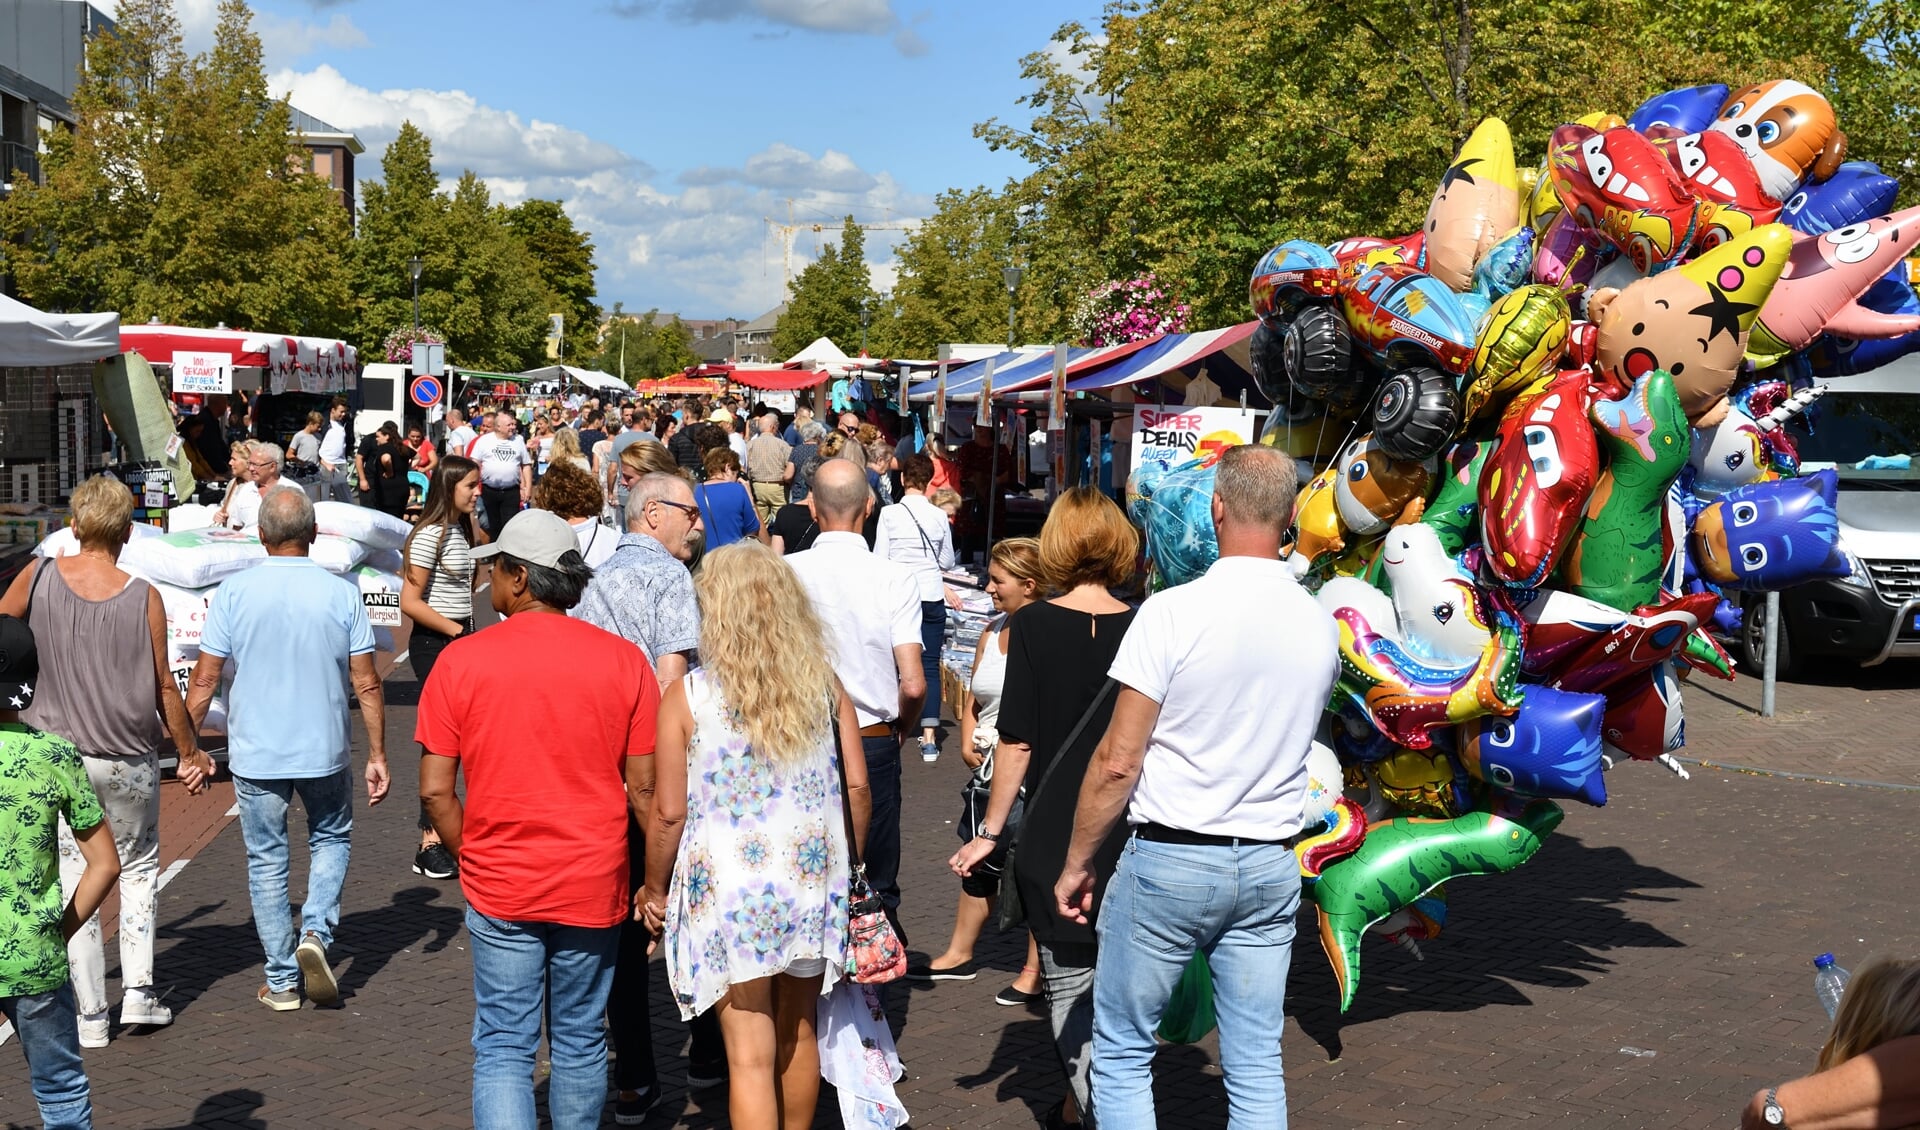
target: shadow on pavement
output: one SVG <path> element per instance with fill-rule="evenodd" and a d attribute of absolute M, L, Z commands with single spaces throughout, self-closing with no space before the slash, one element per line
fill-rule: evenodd
<path fill-rule="evenodd" d="M 191 1120 L 183 1126 L 165 1129 L 167 1130 L 267 1130 L 268 1122 L 253 1115 L 265 1105 L 264 1096 L 258 1091 L 236 1088 L 210 1095 L 198 1104 Z"/>
<path fill-rule="evenodd" d="M 1412 1012 L 1463 1012 L 1494 1004 L 1525 1005 L 1530 1000 L 1519 986 L 1581 987 L 1616 963 L 1606 952 L 1629 948 L 1681 948 L 1685 943 L 1631 916 L 1628 905 L 1638 901 L 1674 901 L 1645 891 L 1697 888 L 1697 883 L 1658 868 L 1642 865 L 1618 847 L 1589 847 L 1569 835 L 1550 836 L 1530 863 L 1504 875 L 1449 884 L 1449 917 L 1441 937 L 1421 944 L 1423 961 L 1374 934 L 1365 939 L 1359 992 L 1351 1012 L 1341 1016 L 1335 979 L 1320 951 L 1315 913 L 1302 913 L 1288 985 L 1288 1009 L 1305 1033 L 1336 1059 L 1342 1054 L 1342 1028 Z"/>

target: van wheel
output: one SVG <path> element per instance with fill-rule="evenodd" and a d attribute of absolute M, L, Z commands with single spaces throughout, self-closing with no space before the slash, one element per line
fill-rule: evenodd
<path fill-rule="evenodd" d="M 1765 594 L 1751 594 L 1743 602 L 1743 617 L 1740 638 L 1740 658 L 1751 674 L 1758 677 L 1764 676 L 1766 603 Z M 1783 616 L 1778 637 L 1776 655 L 1776 677 L 1783 680 L 1793 677 L 1797 672 L 1797 654 L 1791 644 L 1790 632 Z"/>

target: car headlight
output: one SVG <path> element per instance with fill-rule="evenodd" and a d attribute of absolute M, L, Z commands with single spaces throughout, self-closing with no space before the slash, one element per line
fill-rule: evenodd
<path fill-rule="evenodd" d="M 1843 555 L 1850 569 L 1849 575 L 1840 579 L 1842 583 L 1860 587 L 1871 591 L 1875 587 L 1864 563 L 1855 554 L 1843 550 Z"/>

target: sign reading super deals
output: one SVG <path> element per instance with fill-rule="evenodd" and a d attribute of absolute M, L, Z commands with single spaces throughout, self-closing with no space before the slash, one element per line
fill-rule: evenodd
<path fill-rule="evenodd" d="M 1134 410 L 1130 473 L 1152 462 L 1171 468 L 1193 459 L 1215 454 L 1228 447 L 1252 443 L 1256 414 L 1236 407 L 1164 408 L 1142 406 Z"/>
<path fill-rule="evenodd" d="M 172 390 L 177 393 L 212 394 L 228 394 L 233 391 L 232 374 L 233 355 L 229 353 L 197 352 L 177 352 L 172 355 Z"/>

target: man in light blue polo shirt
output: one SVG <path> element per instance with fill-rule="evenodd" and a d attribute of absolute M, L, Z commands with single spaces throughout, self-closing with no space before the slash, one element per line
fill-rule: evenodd
<path fill-rule="evenodd" d="M 254 922 L 266 954 L 266 983 L 256 996 L 275 1011 L 297 1010 L 301 1005 L 300 980 L 315 1005 L 335 1005 L 340 993 L 325 952 L 338 921 L 352 828 L 349 683 L 360 704 L 370 746 L 365 776 L 370 804 L 378 804 L 388 790 L 382 684 L 373 666 L 374 638 L 357 587 L 325 571 L 307 558 L 317 532 L 312 504 L 302 491 L 290 487 L 274 490 L 261 501 L 258 532 L 268 560 L 222 584 L 211 603 L 186 704 L 197 728 L 202 722 L 229 658 L 236 668 L 228 702 L 230 764 L 240 809 Z M 287 899 L 289 848 L 287 810 L 296 792 L 307 814 L 310 863 L 298 945 Z"/>

